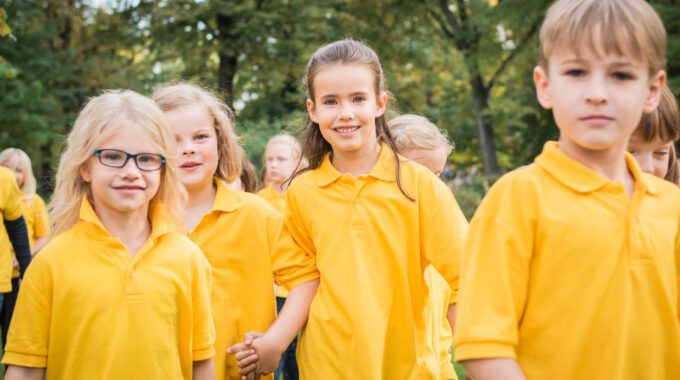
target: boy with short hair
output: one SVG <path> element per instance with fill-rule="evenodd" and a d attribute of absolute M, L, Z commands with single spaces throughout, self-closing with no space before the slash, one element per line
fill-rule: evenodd
<path fill-rule="evenodd" d="M 644 112 L 652 112 L 658 104 L 660 91 L 665 83 L 665 30 L 656 12 L 643 0 L 559 0 L 550 8 L 541 30 L 541 64 L 533 70 L 538 100 L 544 108 L 551 109 L 561 133 L 560 142 L 548 142 L 533 164 L 506 175 L 495 184 L 473 218 L 462 263 L 458 321 L 455 341 L 457 361 L 462 361 L 474 379 L 680 379 L 679 275 L 680 271 L 680 191 L 674 185 L 642 172 L 632 156 L 626 153 L 626 144 Z"/>

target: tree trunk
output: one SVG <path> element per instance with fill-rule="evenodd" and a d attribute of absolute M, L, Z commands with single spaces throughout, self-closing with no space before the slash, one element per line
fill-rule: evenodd
<path fill-rule="evenodd" d="M 237 54 L 227 47 L 229 40 L 230 31 L 233 25 L 233 18 L 222 14 L 217 14 L 217 22 L 220 39 L 220 45 L 218 55 L 219 60 L 218 77 L 218 86 L 225 94 L 224 102 L 233 110 L 233 103 L 234 97 L 233 86 L 234 80 L 238 67 L 238 58 Z"/>
<path fill-rule="evenodd" d="M 484 112 L 488 107 L 489 92 L 485 87 L 479 71 L 472 75 L 470 82 L 472 89 L 475 122 L 479 139 L 481 156 L 484 168 L 484 173 L 488 175 L 494 175 L 499 174 L 499 167 L 496 153 L 496 149 L 493 137 L 493 129 Z"/>

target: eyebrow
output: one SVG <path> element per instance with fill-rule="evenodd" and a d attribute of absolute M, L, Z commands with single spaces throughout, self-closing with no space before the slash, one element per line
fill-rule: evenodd
<path fill-rule="evenodd" d="M 368 95 L 368 92 L 362 91 L 357 91 L 359 92 L 354 92 L 349 94 L 350 97 L 360 95 Z M 326 95 L 320 96 L 320 99 L 323 99 L 337 97 L 341 95 L 335 94 L 328 94 Z"/>
<path fill-rule="evenodd" d="M 617 61 L 609 64 L 607 65 L 610 66 L 618 68 L 634 68 L 638 66 L 628 61 Z M 574 64 L 582 64 L 587 63 L 587 60 L 578 58 L 574 58 L 561 62 L 560 64 L 561 66 L 565 65 Z"/>

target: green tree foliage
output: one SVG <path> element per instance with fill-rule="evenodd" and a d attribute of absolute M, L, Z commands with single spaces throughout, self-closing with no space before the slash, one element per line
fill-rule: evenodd
<path fill-rule="evenodd" d="M 46 1 L 28 0 L 7 3 L 0 10 L 0 34 L 10 27 L 13 38 L 0 37 L 0 56 L 11 62 L 11 79 L 0 79 L 0 147 L 17 146 L 28 151 L 45 186 L 59 154 L 62 140 L 86 99 L 108 88 L 129 88 L 148 95 L 160 83 L 182 79 L 212 88 L 237 111 L 237 128 L 252 161 L 259 166 L 266 139 L 277 132 L 300 130 L 305 112 L 305 91 L 301 80 L 308 57 L 321 45 L 347 36 L 371 44 L 381 58 L 395 107 L 390 116 L 398 112 L 423 114 L 450 133 L 457 146 L 450 162 L 461 172 L 471 166 L 485 164 L 487 171 L 506 170 L 532 162 L 546 140 L 558 137 L 550 112 L 541 109 L 535 100 L 531 72 L 538 59 L 537 30 L 549 0 L 426 0 L 418 2 L 391 0 L 367 1 L 353 0 L 245 0 L 236 2 L 229 0 L 113 0 L 103 1 L 83 0 Z M 650 1 L 663 18 L 669 34 L 668 64 L 669 84 L 680 92 L 680 6 L 673 0 Z M 0 74 L 10 66 L 0 60 Z"/>

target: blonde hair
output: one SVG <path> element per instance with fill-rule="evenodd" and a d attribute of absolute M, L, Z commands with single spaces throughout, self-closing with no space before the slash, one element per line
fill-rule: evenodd
<path fill-rule="evenodd" d="M 266 153 L 270 146 L 274 144 L 280 144 L 292 147 L 293 160 L 298 160 L 298 167 L 303 167 L 307 165 L 307 162 L 303 155 L 302 147 L 299 141 L 295 137 L 287 133 L 283 133 L 272 136 L 268 141 L 265 148 L 265 157 L 262 158 L 266 160 Z"/>
<path fill-rule="evenodd" d="M 37 186 L 35 177 L 33 172 L 30 158 L 23 150 L 16 148 L 8 148 L 0 152 L 0 165 L 11 168 L 18 167 L 23 171 L 24 179 L 21 189 L 26 198 L 30 199 L 36 192 L 36 188 Z"/>
<path fill-rule="evenodd" d="M 658 107 L 651 113 L 643 114 L 639 125 L 631 136 L 646 142 L 651 142 L 658 139 L 663 142 L 673 142 L 680 138 L 680 110 L 676 98 L 667 84 L 662 89 Z M 672 146 L 669 157 L 669 167 L 665 179 L 677 184 L 680 177 L 676 160 L 674 147 Z"/>
<path fill-rule="evenodd" d="M 652 74 L 664 69 L 666 64 L 666 31 L 658 15 L 648 3 L 642 0 L 558 0 L 550 7 L 540 30 L 540 53 L 541 65 L 546 68 L 549 59 L 555 51 L 564 48 L 572 49 L 578 56 L 581 52 L 584 46 L 599 58 L 600 53 L 631 57 L 649 65 Z"/>
<path fill-rule="evenodd" d="M 213 119 L 217 138 L 218 164 L 215 175 L 224 181 L 231 182 L 240 177 L 243 169 L 243 165 L 240 150 L 239 138 L 235 131 L 235 119 L 232 110 L 212 92 L 197 85 L 183 82 L 179 82 L 164 85 L 157 89 L 151 97 L 165 113 L 185 106 L 197 104 L 205 107 Z"/>
<path fill-rule="evenodd" d="M 398 150 L 401 151 L 412 149 L 419 149 L 430 150 L 437 149 L 442 147 L 446 148 L 447 154 L 450 154 L 454 147 L 448 139 L 446 131 L 440 129 L 426 118 L 422 116 L 411 114 L 404 114 L 391 119 L 388 124 Z"/>
<path fill-rule="evenodd" d="M 186 198 L 186 193 L 179 179 L 177 165 L 175 159 L 176 148 L 174 139 L 165 123 L 164 115 L 152 100 L 129 90 L 115 90 L 106 92 L 89 100 L 78 116 L 73 127 L 66 140 L 66 148 L 61 156 L 56 178 L 55 192 L 49 206 L 52 230 L 55 235 L 67 230 L 77 223 L 83 195 L 92 201 L 91 185 L 82 179 L 80 171 L 92 158 L 96 149 L 101 148 L 101 143 L 115 134 L 117 127 L 123 122 L 140 130 L 153 144 L 155 149 L 167 159 L 161 170 L 161 180 L 158 192 L 152 199 L 152 203 L 157 201 L 163 204 L 170 219 L 178 226 L 182 226 L 181 217 Z"/>

